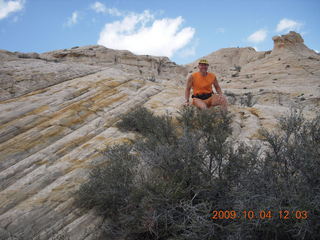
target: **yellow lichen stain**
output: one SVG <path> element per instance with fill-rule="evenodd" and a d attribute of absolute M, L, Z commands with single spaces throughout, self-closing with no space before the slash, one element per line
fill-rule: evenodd
<path fill-rule="evenodd" d="M 89 109 L 95 112 L 100 110 L 101 109 L 102 109 L 112 104 L 113 103 L 118 102 L 124 98 L 128 96 L 126 94 L 122 94 L 122 95 L 112 98 L 108 98 L 100 100 L 101 101 L 96 101 L 95 104 Z"/>
<path fill-rule="evenodd" d="M 118 139 L 118 140 L 114 142 L 117 144 L 133 144 L 134 142 L 134 140 L 130 138 L 120 138 L 122 139 Z"/>
<path fill-rule="evenodd" d="M 39 135 L 34 136 L 32 137 L 36 140 L 32 141 L 32 139 L 27 139 L 28 135 L 24 140 L 20 139 L 19 141 L 14 141 L 14 145 L 12 141 L 7 142 L 7 147 L 3 146 L 6 150 L 5 152 L 9 153 L 22 151 L 31 149 L 37 145 L 42 145 L 48 142 L 49 138 L 58 136 L 59 135 L 63 136 L 63 135 L 65 128 L 60 126 L 51 126 L 50 130 L 46 129 L 45 128 L 45 133 L 41 132 L 40 138 Z M 87 141 L 90 136 L 80 137 L 77 141 L 73 141 L 66 145 L 65 145 L 63 149 L 61 149 L 57 152 L 59 155 L 63 155 L 68 151 L 74 147 L 78 146 Z M 74 124 L 81 122 L 81 119 L 74 119 L 66 122 L 65 125 L 66 126 Z M 46 122 L 46 126 L 49 127 L 50 122 Z M 116 99 L 113 100 L 115 100 L 119 99 L 124 96 L 121 96 Z M 39 126 L 39 128 L 44 127 L 46 127 L 44 126 Z M 10 146 L 13 146 L 10 151 Z M 87 115 L 86 113 L 84 117 Z M 52 118 L 51 121 L 53 120 Z"/>
<path fill-rule="evenodd" d="M 91 154 L 92 155 L 85 157 L 87 158 L 79 159 L 69 159 L 68 162 L 70 166 L 65 169 L 64 168 L 64 173 L 67 174 L 77 169 L 84 168 L 92 168 L 92 166 L 91 162 L 98 158 L 101 158 L 102 154 L 100 151 L 96 151 Z"/>
<path fill-rule="evenodd" d="M 108 90 L 116 87 L 122 84 L 123 83 L 118 81 L 114 81 L 113 82 L 114 78 L 108 78 L 93 82 L 92 81 L 89 85 L 89 88 L 101 88 L 98 90 Z"/>
<path fill-rule="evenodd" d="M 47 124 L 51 125 L 55 123 L 60 121 L 59 125 L 66 126 L 64 127 L 69 127 L 73 126 L 77 124 L 82 124 L 90 115 L 95 114 L 95 112 L 107 106 L 113 102 L 118 101 L 124 97 L 123 95 L 113 99 L 109 99 L 108 97 L 113 95 L 117 93 L 117 89 L 112 89 L 104 92 L 100 92 L 89 98 L 81 100 L 69 105 L 62 109 L 56 112 L 52 115 L 50 120 Z M 90 107 L 87 106 L 89 103 Z"/>
<path fill-rule="evenodd" d="M 43 165 L 48 163 L 48 160 L 40 160 L 33 163 L 36 165 Z"/>
<path fill-rule="evenodd" d="M 93 139 L 95 140 L 105 140 L 107 138 L 103 136 L 98 136 Z"/>
<path fill-rule="evenodd" d="M 88 168 L 89 166 L 88 159 L 73 159 L 68 162 L 70 162 L 70 166 L 64 170 L 64 173 L 67 174 L 71 172 L 76 169 L 83 168 Z"/>
<path fill-rule="evenodd" d="M 259 118 L 260 117 L 260 113 L 262 113 L 256 108 L 251 107 L 246 109 L 252 114 Z"/>
<path fill-rule="evenodd" d="M 112 82 L 107 82 L 109 83 L 105 84 L 108 88 L 114 88 L 119 86 L 123 83 L 115 81 L 110 81 Z"/>
<path fill-rule="evenodd" d="M 80 159 L 73 159 L 69 161 L 70 165 L 69 167 L 64 170 L 64 173 L 67 174 L 77 169 L 83 168 L 90 169 L 94 167 L 94 165 L 90 163 L 93 163 L 91 162 L 98 158 L 101 158 L 103 154 L 100 152 L 98 151 L 96 152 L 84 159 L 78 160 Z"/>
<path fill-rule="evenodd" d="M 83 145 L 82 144 L 81 148 L 84 149 L 89 147 L 93 145 L 89 143 L 87 143 Z"/>
<path fill-rule="evenodd" d="M 146 107 L 148 107 L 148 106 L 152 109 L 156 109 L 161 108 L 159 107 L 164 105 L 160 102 L 158 101 L 153 101 L 146 104 Z"/>
<path fill-rule="evenodd" d="M 34 109 L 31 111 L 24 114 L 20 117 L 6 123 L 0 125 L 0 129 L 3 129 L 15 124 L 16 123 L 22 120 L 22 119 L 31 115 L 36 115 L 44 111 L 49 109 L 49 107 L 48 105 L 44 105 Z M 36 125 L 40 124 L 44 121 L 48 119 L 46 118 L 42 118 L 40 117 L 31 123 L 33 124 L 28 125 L 28 128 L 24 128 L 24 129 L 28 130 L 27 129 L 31 128 Z"/>
<path fill-rule="evenodd" d="M 44 112 L 44 111 L 49 109 L 49 106 L 48 105 L 44 105 L 44 106 L 39 107 L 35 109 L 28 113 L 26 114 L 31 115 L 33 115 L 38 114 L 42 112 Z"/>
<path fill-rule="evenodd" d="M 248 118 L 250 116 L 246 115 L 247 114 L 243 111 L 239 111 L 240 115 L 240 119 L 243 120 Z"/>
<path fill-rule="evenodd" d="M 116 83 L 112 83 L 106 86 L 109 86 L 107 87 L 107 91 L 99 91 L 98 94 L 94 95 L 87 99 L 84 99 L 75 103 L 71 104 L 70 104 L 66 107 L 50 115 L 50 122 L 51 122 L 64 116 L 60 116 L 70 110 L 72 110 L 73 113 L 77 113 L 80 109 L 83 110 L 88 110 L 88 108 L 84 106 L 82 106 L 91 101 L 91 105 L 93 105 L 100 100 L 116 94 L 117 90 L 115 89 L 111 89 L 110 87 L 119 85 L 119 83 L 115 84 Z M 0 127 L 1 128 L 7 127 L 14 124 L 19 121 L 28 116 L 38 114 L 50 108 L 49 107 L 48 105 L 44 105 L 24 114 L 20 117 L 1 126 Z M 45 118 L 29 126 L 29 128 L 30 128 L 36 125 L 40 125 L 42 122 L 47 120 L 47 118 Z M 87 91 L 90 87 L 86 88 L 84 88 L 74 93 L 77 95 L 78 93 L 79 95 L 83 92 Z M 78 121 L 73 122 L 70 123 L 71 125 L 75 123 L 82 122 L 82 121 L 78 119 Z M 87 114 L 84 116 L 82 116 L 82 118 L 86 118 L 91 114 Z M 95 107 L 95 109 L 99 109 L 99 105 L 98 107 Z M 46 124 L 46 126 L 52 125 L 50 124 Z M 4 103 L 6 103 L 5 100 Z"/>
<path fill-rule="evenodd" d="M 67 127 L 72 127 L 76 125 L 84 123 L 85 121 L 89 116 L 93 114 L 92 112 L 87 109 L 81 109 L 80 112 L 77 112 L 73 110 L 71 110 L 63 116 L 60 118 L 58 123 L 60 126 Z"/>
<path fill-rule="evenodd" d="M 92 105 L 99 102 L 104 99 L 117 93 L 117 90 L 113 88 L 122 84 L 118 82 L 109 82 L 106 80 L 112 80 L 113 78 L 108 79 L 104 79 L 94 84 L 97 86 L 103 86 L 105 89 L 100 90 L 98 93 L 88 98 L 69 105 L 66 107 L 54 113 L 49 116 L 51 121 L 56 120 L 56 118 L 60 118 L 62 114 L 68 112 L 69 110 L 73 110 L 73 113 L 77 113 L 79 109 L 86 110 L 89 109 L 85 106 L 88 101 Z M 7 127 L 7 125 L 12 125 L 16 122 L 30 115 L 35 115 L 40 113 L 50 108 L 48 105 L 44 105 L 33 110 L 10 122 L 6 124 L 2 124 L 1 128 Z M 91 87 L 93 87 L 91 83 L 91 86 L 79 90 L 74 93 L 75 95 L 79 95 L 87 91 Z M 31 125 L 30 128 L 36 125 L 40 125 L 44 121 L 48 119 L 46 118 L 41 121 Z M 31 95 L 47 91 L 46 90 L 33 91 Z M 99 103 L 98 106 L 94 107 L 96 111 L 103 104 Z M 9 100 L 1 102 L 6 104 Z M 91 114 L 85 114 L 84 118 Z M 18 101 L 15 99 L 11 101 Z M 121 99 L 115 99 L 115 101 Z M 46 124 L 47 126 L 52 124 Z"/>
<path fill-rule="evenodd" d="M 83 168 L 87 168 L 88 167 L 87 164 L 83 164 L 79 165 L 75 165 L 68 168 L 64 170 L 64 174 L 67 174 L 71 172 L 76 169 Z"/>
<path fill-rule="evenodd" d="M 29 128 L 36 126 L 36 127 L 32 133 L 25 132 L 11 139 L 1 146 L 1 150 L 3 149 L 6 154 L 15 153 L 32 149 L 34 147 L 38 147 L 48 145 L 50 142 L 50 138 L 56 138 L 63 137 L 66 133 L 66 128 L 77 124 L 81 124 L 91 115 L 103 108 L 115 102 L 120 101 L 128 95 L 124 94 L 112 98 L 118 91 L 112 87 L 119 85 L 123 83 L 108 82 L 106 78 L 103 81 L 100 81 L 100 85 L 104 85 L 106 89 L 98 91 L 98 93 L 86 99 L 81 100 L 71 104 L 45 117 L 41 118 L 33 124 L 29 125 Z M 38 114 L 48 109 L 50 107 L 46 105 L 33 110 L 22 116 L 22 118 L 31 114 Z M 12 121 L 2 127 L 13 125 L 13 121 Z M 88 102 L 92 106 L 87 108 Z M 21 121 L 21 117 L 15 120 Z"/>
<path fill-rule="evenodd" d="M 119 119 L 119 116 L 118 118 L 114 117 L 110 119 L 108 119 L 106 120 L 103 126 L 103 127 L 108 128 L 114 125 Z"/>
<path fill-rule="evenodd" d="M 103 142 L 103 146 L 99 147 L 102 149 L 100 150 L 104 150 L 114 145 L 131 144 L 133 143 L 133 139 L 124 137 L 120 137 L 122 138 L 111 138 L 105 139 L 107 140 Z"/>
<path fill-rule="evenodd" d="M 264 136 L 261 135 L 259 131 L 258 131 L 254 133 L 249 137 L 247 137 L 251 140 L 264 140 L 265 139 Z"/>
<path fill-rule="evenodd" d="M 104 83 L 110 81 L 114 80 L 114 78 L 110 77 L 108 78 L 102 79 L 100 82 Z"/>
<path fill-rule="evenodd" d="M 90 87 L 87 87 L 80 89 L 74 92 L 73 94 L 74 98 L 75 98 L 89 91 Z"/>
<path fill-rule="evenodd" d="M 48 91 L 50 89 L 48 88 L 43 88 L 45 89 L 41 89 L 34 91 L 33 91 L 22 96 L 22 97 L 26 97 L 34 95 L 43 93 Z"/>
<path fill-rule="evenodd" d="M 57 152 L 54 153 L 61 157 L 63 156 L 75 148 L 81 145 L 91 139 L 94 136 L 91 134 L 83 136 L 82 136 L 75 139 L 63 145 L 62 149 L 61 147 Z"/>
<path fill-rule="evenodd" d="M 48 196 L 44 197 L 37 198 L 33 201 L 32 202 L 33 204 L 37 204 L 41 205 L 47 202 L 48 200 Z"/>
<path fill-rule="evenodd" d="M 7 205 L 9 201 L 10 203 L 10 199 L 15 199 L 16 194 L 17 196 L 18 191 L 16 190 L 4 190 L 6 191 L 2 191 L 0 197 L 0 209 L 6 206 L 6 203 Z"/>
<path fill-rule="evenodd" d="M 46 88 L 42 89 L 36 90 L 26 94 L 22 95 L 17 98 L 10 99 L 2 101 L 0 101 L 0 104 L 4 104 L 14 102 L 16 102 L 20 100 L 23 100 L 28 97 L 34 95 L 43 93 L 49 90 L 47 89 L 49 88 Z"/>
<path fill-rule="evenodd" d="M 102 152 L 101 154 L 98 150 L 97 152 L 93 153 L 90 157 L 90 158 L 86 160 L 91 160 L 91 161 L 97 158 L 102 156 Z"/>
<path fill-rule="evenodd" d="M 23 203 L 18 206 L 24 208 L 30 206 L 40 205 L 43 204 L 47 204 L 51 202 L 65 202 L 70 199 L 70 194 L 72 194 L 73 190 L 77 188 L 79 186 L 84 182 L 82 179 L 76 179 L 71 182 L 62 183 L 62 184 L 51 189 L 51 192 L 45 195 L 46 196 L 33 197 L 26 200 L 22 202 Z"/>
<path fill-rule="evenodd" d="M 35 147 L 38 147 L 46 145 L 50 142 L 50 138 L 54 138 L 65 135 L 63 133 L 64 128 L 57 126 L 54 127 L 49 129 L 48 130 L 47 128 L 45 133 L 40 133 L 34 134 L 32 135 L 32 139 L 28 136 L 20 137 L 20 139 L 13 138 L 1 145 L 0 150 L 3 153 L 0 158 L 0 160 L 3 156 L 5 160 L 7 158 L 12 154 L 28 151 L 29 150 Z"/>
<path fill-rule="evenodd" d="M 109 89 L 111 90 L 104 91 L 100 91 L 96 94 L 86 99 L 83 99 L 74 103 L 70 104 L 56 112 L 52 117 L 53 117 L 53 119 L 57 118 L 61 118 L 63 113 L 68 113 L 70 110 L 71 112 L 72 113 L 76 113 L 80 111 L 81 110 L 90 110 L 90 106 L 89 108 L 88 105 L 94 106 L 96 103 L 113 95 L 117 93 L 117 90 L 115 89 Z"/>
<path fill-rule="evenodd" d="M 65 183 L 55 187 L 51 190 L 52 192 L 63 191 L 68 190 L 74 188 L 74 187 L 76 184 L 72 182 L 68 182 L 66 183 Z"/>
<path fill-rule="evenodd" d="M 52 126 L 52 127 L 45 129 L 45 131 L 41 133 L 41 137 L 46 139 L 60 135 L 61 135 L 61 132 L 64 132 L 62 131 L 66 129 L 60 126 Z"/>

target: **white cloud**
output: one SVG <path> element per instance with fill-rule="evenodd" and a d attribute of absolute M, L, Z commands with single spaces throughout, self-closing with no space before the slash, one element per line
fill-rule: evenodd
<path fill-rule="evenodd" d="M 115 8 L 108 8 L 102 3 L 97 1 L 96 3 L 95 1 L 95 3 L 91 5 L 91 8 L 97 12 L 98 13 L 104 13 L 109 14 L 115 16 L 121 16 L 124 14 L 122 13 L 117 9 Z"/>
<path fill-rule="evenodd" d="M 106 24 L 100 33 L 100 37 L 97 43 L 106 47 L 114 49 L 125 49 L 131 51 L 136 54 L 144 54 L 171 57 L 177 50 L 181 49 L 187 45 L 193 37 L 195 33 L 195 29 L 190 27 L 180 28 L 181 25 L 184 20 L 181 16 L 173 19 L 167 18 L 159 19 L 155 19 L 153 15 L 149 11 L 145 10 L 142 14 L 131 13 L 123 18 L 122 20 Z"/>
<path fill-rule="evenodd" d="M 295 30 L 299 30 L 302 25 L 302 23 L 292 20 L 284 18 L 284 19 L 281 20 L 278 24 L 276 30 L 278 32 L 288 31 Z"/>
<path fill-rule="evenodd" d="M 317 53 L 319 53 L 319 51 L 315 49 L 313 50 Z"/>
<path fill-rule="evenodd" d="M 77 11 L 74 11 L 72 14 L 72 15 L 68 20 L 66 24 L 66 25 L 70 27 L 78 22 L 78 19 L 79 15 Z"/>
<path fill-rule="evenodd" d="M 19 11 L 23 9 L 25 1 L 23 0 L 14 0 L 8 1 L 0 0 L 0 20 L 5 18 L 8 17 L 11 13 Z"/>
<path fill-rule="evenodd" d="M 259 47 L 254 46 L 253 49 L 254 47 L 255 51 L 259 51 L 258 48 Z"/>
<path fill-rule="evenodd" d="M 216 32 L 219 33 L 225 33 L 225 29 L 221 27 L 220 27 L 216 29 Z"/>
<path fill-rule="evenodd" d="M 95 10 L 95 11 L 99 13 L 100 12 L 105 12 L 106 10 L 106 9 L 105 5 L 100 2 L 95 2 L 95 3 L 91 5 L 91 8 Z"/>
<path fill-rule="evenodd" d="M 263 29 L 261 29 L 257 31 L 250 35 L 247 39 L 249 41 L 254 43 L 258 43 L 264 41 L 267 35 L 267 31 Z"/>

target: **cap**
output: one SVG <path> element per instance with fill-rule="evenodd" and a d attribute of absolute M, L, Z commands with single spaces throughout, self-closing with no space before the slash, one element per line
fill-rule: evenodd
<path fill-rule="evenodd" d="M 209 65 L 208 61 L 205 59 L 200 59 L 199 64 L 205 64 Z"/>

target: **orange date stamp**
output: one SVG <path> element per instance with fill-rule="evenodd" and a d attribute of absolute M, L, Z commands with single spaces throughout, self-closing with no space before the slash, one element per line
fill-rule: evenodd
<path fill-rule="evenodd" d="M 232 210 L 214 210 L 211 212 L 211 216 L 210 218 L 214 220 L 229 219 L 233 220 L 234 219 L 270 219 L 275 218 L 287 220 L 288 219 L 307 219 L 308 217 L 308 211 L 304 210 L 294 210 L 296 211 L 282 210 L 278 211 L 264 210 L 255 211 L 251 210 L 236 211 Z"/>

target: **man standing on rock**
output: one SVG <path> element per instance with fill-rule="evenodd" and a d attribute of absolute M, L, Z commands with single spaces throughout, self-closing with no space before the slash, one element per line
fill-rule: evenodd
<path fill-rule="evenodd" d="M 214 73 L 207 72 L 209 64 L 206 59 L 201 59 L 198 65 L 199 71 L 192 74 L 188 77 L 187 82 L 185 93 L 185 98 L 186 100 L 184 105 L 187 106 L 191 103 L 189 103 L 190 91 L 193 87 L 193 93 L 192 97 L 193 99 L 192 104 L 201 109 L 205 109 L 216 106 L 220 105 L 223 110 L 227 112 L 227 100 L 225 96 L 223 96 L 221 89 L 219 85 L 216 77 Z M 213 94 L 212 85 L 216 88 L 217 94 Z"/>

